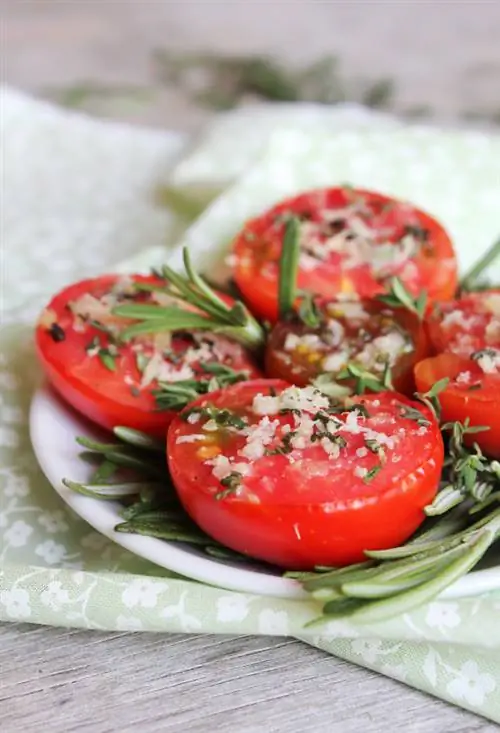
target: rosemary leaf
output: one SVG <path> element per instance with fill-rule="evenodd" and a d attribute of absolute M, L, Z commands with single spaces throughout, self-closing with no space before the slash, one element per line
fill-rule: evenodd
<path fill-rule="evenodd" d="M 297 294 L 296 290 L 296 286 L 300 249 L 300 224 L 298 218 L 293 216 L 288 218 L 286 222 L 279 267 L 278 302 L 279 318 L 284 318 L 292 312 Z"/>
<path fill-rule="evenodd" d="M 480 277 L 484 272 L 496 259 L 500 257 L 500 237 L 475 264 L 470 269 L 463 277 L 459 287 L 461 291 L 467 291 L 474 290 L 477 286 Z"/>

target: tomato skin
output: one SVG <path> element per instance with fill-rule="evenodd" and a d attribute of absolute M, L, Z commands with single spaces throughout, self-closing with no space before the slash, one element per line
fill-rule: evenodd
<path fill-rule="evenodd" d="M 486 348 L 500 348 L 500 290 L 495 289 L 485 291 L 466 293 L 459 298 L 445 303 L 436 303 L 427 316 L 426 325 L 434 354 L 448 352 L 455 353 L 462 356 L 468 356 L 474 352 Z"/>
<path fill-rule="evenodd" d="M 97 357 L 90 358 L 85 348 L 94 336 L 104 337 L 99 330 L 90 326 L 77 332 L 73 327 L 73 316 L 67 306 L 86 293 L 101 295 L 110 291 L 122 278 L 116 275 L 107 275 L 73 284 L 58 293 L 47 306 L 36 328 L 35 342 L 38 359 L 51 386 L 69 405 L 92 422 L 109 430 L 120 424 L 162 438 L 176 413 L 170 410 L 158 411 L 152 391 L 156 383 L 134 395 L 131 390 L 130 380 L 140 381 L 141 375 L 137 367 L 135 354 L 131 344 L 121 346 L 118 365 L 115 372 L 107 369 Z M 261 373 L 240 345 L 222 338 L 221 342 L 231 364 L 237 370 L 248 370 L 253 378 Z M 52 313 L 57 323 L 64 326 L 65 337 L 60 341 L 56 341 L 43 321 L 47 313 Z M 131 275 L 130 279 L 136 283 L 159 284 L 161 280 L 152 276 Z"/>
<path fill-rule="evenodd" d="M 482 431 L 465 437 L 465 442 L 469 445 L 476 442 L 485 454 L 493 458 L 500 458 L 500 375 L 485 375 L 474 361 L 452 354 L 442 354 L 422 361 L 415 367 L 415 380 L 419 391 L 426 392 L 439 380 L 447 377 L 454 381 L 459 374 L 468 373 L 472 375 L 472 382 L 482 383 L 479 389 L 468 389 L 466 385 L 459 386 L 453 381 L 439 395 L 443 422 L 464 421 L 468 418 L 471 426 L 488 426 L 489 430 Z"/>
<path fill-rule="evenodd" d="M 167 436 L 167 455 L 170 472 L 181 502 L 192 519 L 208 534 L 226 546 L 249 556 L 287 569 L 310 569 L 317 565 L 346 565 L 366 559 L 363 550 L 388 548 L 402 543 L 415 531 L 425 518 L 423 509 L 435 496 L 439 482 L 444 454 L 441 434 L 435 420 L 429 430 L 430 448 L 425 448 L 425 456 L 412 456 L 412 469 L 406 473 L 401 469 L 398 479 L 387 485 L 377 479 L 355 490 L 345 486 L 337 493 L 331 491 L 328 477 L 303 473 L 297 495 L 291 487 L 295 474 L 286 457 L 281 455 L 273 456 L 267 475 L 278 474 L 282 476 L 281 496 L 275 492 L 267 497 L 264 487 L 267 472 L 251 486 L 261 500 L 240 500 L 233 496 L 216 500 L 214 492 L 223 488 L 196 455 L 192 442 L 176 442 L 194 430 L 178 415 L 172 423 Z M 210 396 L 210 404 L 229 408 L 248 404 L 252 396 L 270 388 L 279 393 L 288 386 L 280 380 L 264 380 L 239 384 Z M 394 399 L 394 392 L 359 398 L 369 408 L 374 402 Z M 397 396 L 399 404 L 415 405 L 403 396 Z M 193 404 L 203 405 L 208 401 L 202 399 Z"/>
<path fill-rule="evenodd" d="M 266 374 L 270 377 L 283 379 L 293 384 L 304 386 L 320 375 L 326 373 L 334 379 L 344 366 L 334 370 L 326 370 L 321 366 L 324 358 L 317 360 L 319 355 L 325 356 L 343 351 L 352 345 L 355 350 L 359 349 L 360 321 L 342 313 L 342 309 L 349 307 L 349 303 L 327 299 L 316 299 L 316 308 L 321 320 L 319 328 L 308 327 L 296 317 L 276 322 L 270 334 L 266 345 L 265 362 Z M 379 301 L 365 299 L 351 303 L 366 313 L 366 321 L 362 321 L 362 326 L 372 337 L 371 341 L 382 333 L 383 324 L 389 321 L 393 322 L 397 331 L 405 334 L 413 347 L 408 353 L 400 353 L 391 368 L 392 379 L 395 391 L 411 397 L 415 393 L 414 366 L 430 354 L 430 344 L 426 329 L 416 315 L 405 309 L 392 309 Z M 284 348 L 288 334 L 292 334 L 302 337 L 306 335 L 315 335 L 320 337 L 325 328 L 325 324 L 334 320 L 344 330 L 339 344 L 323 352 L 304 349 L 302 354 L 295 352 L 287 353 Z M 340 311 L 338 316 L 328 315 L 337 307 Z M 365 364 L 367 371 L 374 371 L 373 364 Z M 369 345 L 370 340 L 361 341 L 361 346 Z M 354 386 L 347 381 L 342 381 L 342 385 Z M 348 360 L 356 363 L 354 356 Z"/>
<path fill-rule="evenodd" d="M 270 268 L 275 266 L 279 258 L 284 227 L 276 225 L 276 217 L 291 212 L 297 215 L 312 214 L 312 219 L 316 221 L 322 209 L 341 209 L 348 204 L 353 194 L 364 197 L 373 214 L 371 220 L 373 227 L 382 230 L 388 226 L 395 231 L 401 232 L 406 224 L 414 225 L 427 229 L 433 250 L 423 248 L 419 254 L 409 261 L 417 265 L 418 275 L 415 283 L 405 273 L 395 272 L 416 296 L 421 289 L 427 290 L 430 301 L 451 299 L 454 295 L 458 284 L 456 259 L 450 238 L 439 222 L 425 212 L 403 204 L 390 197 L 375 192 L 358 189 L 354 191 L 335 187 L 306 192 L 284 200 L 246 223 L 233 241 L 232 247 L 235 263 L 233 271 L 234 278 L 245 300 L 252 311 L 260 317 L 274 323 L 278 317 L 277 294 L 277 273 Z M 334 258 L 311 271 L 299 267 L 298 288 L 327 297 L 334 297 L 339 294 L 349 294 L 363 298 L 372 298 L 386 289 L 384 284 L 366 263 L 348 270 Z M 387 206 L 396 204 L 399 208 L 394 212 L 386 212 Z M 260 287 L 254 287 L 258 278 Z"/>

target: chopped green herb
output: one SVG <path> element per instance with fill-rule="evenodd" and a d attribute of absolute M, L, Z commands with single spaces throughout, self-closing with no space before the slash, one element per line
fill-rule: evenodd
<path fill-rule="evenodd" d="M 371 482 L 378 474 L 382 469 L 382 465 L 380 464 L 375 466 L 367 472 L 367 473 L 363 478 L 363 482 L 367 483 Z"/>
<path fill-rule="evenodd" d="M 223 499 L 230 495 L 235 494 L 241 485 L 242 478 L 242 474 L 235 471 L 230 473 L 227 477 L 221 479 L 221 484 L 225 487 L 223 491 L 217 492 L 214 497 L 218 500 Z"/>

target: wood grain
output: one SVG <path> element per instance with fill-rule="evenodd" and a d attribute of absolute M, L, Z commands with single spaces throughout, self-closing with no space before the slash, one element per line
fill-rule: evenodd
<path fill-rule="evenodd" d="M 0 628 L 0 664 L 2 684 L 0 695 L 1 730 L 7 733 L 36 731 L 40 733 L 161 733 L 204 733 L 211 728 L 220 733 L 361 733 L 494 733 L 498 728 L 482 719 L 371 672 L 339 660 L 299 642 L 278 638 L 101 633 L 7 624 Z"/>

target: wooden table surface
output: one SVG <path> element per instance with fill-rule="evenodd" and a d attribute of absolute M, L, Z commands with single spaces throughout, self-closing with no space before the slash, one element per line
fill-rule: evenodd
<path fill-rule="evenodd" d="M 0 729 L 6 733 L 67 733 L 74 731 L 93 733 L 198 733 L 213 727 L 219 733 L 253 732 L 314 733 L 492 733 L 499 728 L 480 718 L 376 674 L 337 659 L 297 641 L 262 637 L 242 638 L 90 632 L 7 624 L 0 628 Z M 449 1 L 439 4 L 421 1 L 379 9 L 383 3 L 311 3 L 306 0 L 293 0 L 283 23 L 283 2 L 274 7 L 271 22 L 262 23 L 250 0 L 235 2 L 153 2 L 25 0 L 0 0 L 4 77 L 10 83 L 36 92 L 70 85 L 86 79 L 115 83 L 148 83 L 151 51 L 165 44 L 180 49 L 205 47 L 208 34 L 212 48 L 228 52 L 275 52 L 290 59 L 338 52 L 347 74 L 394 75 L 399 90 L 395 102 L 398 109 L 427 102 L 445 119 L 462 114 L 472 103 L 483 110 L 498 110 L 498 3 Z M 207 115 L 176 94 L 164 90 L 146 107 L 108 107 L 90 111 L 188 130 Z M 424 64 L 428 46 L 441 62 Z M 304 34 L 315 43 L 308 49 L 298 42 Z M 354 32 L 358 43 L 350 42 Z M 389 41 L 397 36 L 399 45 Z"/>
<path fill-rule="evenodd" d="M 0 627 L 0 729 L 5 733 L 71 733 L 204 733 L 211 728 L 219 733 L 425 733 L 494 733 L 498 727 L 466 712 L 386 678 L 337 659 L 295 640 L 277 638 L 108 633 L 38 627 L 24 624 Z"/>

